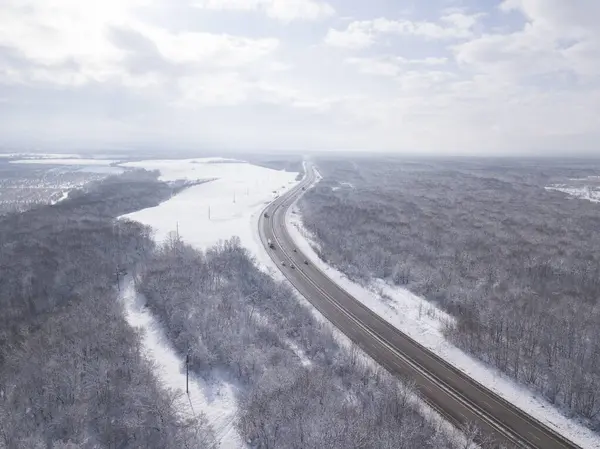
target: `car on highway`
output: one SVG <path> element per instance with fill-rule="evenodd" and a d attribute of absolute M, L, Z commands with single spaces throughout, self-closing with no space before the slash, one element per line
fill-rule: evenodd
<path fill-rule="evenodd" d="M 285 261 L 282 261 L 282 266 L 286 266 L 286 265 Z"/>
<path fill-rule="evenodd" d="M 296 265 L 292 264 L 291 263 L 290 268 L 294 269 L 296 267 L 294 266 Z"/>
<path fill-rule="evenodd" d="M 307 265 L 309 264 L 307 260 L 304 260 L 304 264 Z"/>

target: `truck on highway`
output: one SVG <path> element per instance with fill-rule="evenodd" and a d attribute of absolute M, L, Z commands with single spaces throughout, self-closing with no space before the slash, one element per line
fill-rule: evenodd
<path fill-rule="evenodd" d="M 267 241 L 269 248 L 273 249 L 275 248 L 274 244 L 270 238 L 268 238 Z"/>

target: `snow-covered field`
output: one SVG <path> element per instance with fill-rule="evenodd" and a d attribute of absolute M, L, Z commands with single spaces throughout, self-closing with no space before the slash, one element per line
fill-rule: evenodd
<path fill-rule="evenodd" d="M 548 186 L 544 189 L 549 190 L 558 191 L 578 199 L 582 199 L 594 202 L 600 202 L 600 176 L 590 176 L 583 178 L 575 178 L 569 179 L 569 183 L 556 184 Z"/>
<path fill-rule="evenodd" d="M 244 245 L 262 266 L 266 261 L 263 248 L 258 235 L 258 218 L 263 208 L 277 195 L 281 194 L 296 185 L 295 177 L 298 173 L 279 171 L 242 162 L 216 158 L 182 160 L 155 160 L 125 163 L 121 166 L 130 167 L 139 167 L 151 170 L 159 170 L 161 174 L 160 179 L 170 181 L 181 179 L 196 180 L 217 178 L 214 181 L 191 187 L 160 205 L 129 214 L 127 217 L 151 226 L 156 230 L 155 239 L 160 242 L 172 231 L 178 227 L 179 233 L 185 242 L 201 249 L 206 249 L 219 241 L 238 236 Z"/>
<path fill-rule="evenodd" d="M 594 202 L 600 202 L 600 184 L 596 180 L 596 185 L 572 186 L 562 185 L 558 185 L 546 187 L 547 190 L 553 190 L 565 193 L 576 198 L 581 199 L 588 200 Z M 580 181 L 579 179 L 574 181 Z"/>
<path fill-rule="evenodd" d="M 258 219 L 262 210 L 273 198 L 294 186 L 297 173 L 283 172 L 228 159 L 212 158 L 181 160 L 154 160 L 124 163 L 124 167 L 137 167 L 161 171 L 160 179 L 167 181 L 215 179 L 209 182 L 188 188 L 179 194 L 155 207 L 144 209 L 125 216 L 130 219 L 152 226 L 155 231 L 155 239 L 160 242 L 172 231 L 177 228 L 180 236 L 187 243 L 204 250 L 218 242 L 236 236 L 240 238 L 242 244 L 257 260 L 262 269 L 275 273 L 276 268 L 270 265 L 270 260 L 260 241 L 258 234 Z M 220 441 L 220 447 L 225 449 L 245 447 L 244 443 L 234 427 L 236 405 L 233 386 L 225 381 L 216 381 L 208 387 L 203 381 L 193 380 L 190 384 L 190 404 L 181 403 L 182 413 L 188 413 L 192 410 L 204 413 Z M 162 332 L 150 313 L 135 305 L 135 292 L 131 285 L 129 292 L 125 295 L 129 320 L 132 325 L 141 327 L 145 330 L 144 343 L 148 357 L 156 362 L 159 375 L 167 387 L 180 387 L 185 384 L 185 375 L 181 372 L 182 360 L 162 337 Z M 296 348 L 298 356 L 303 360 L 301 348 Z"/>
<path fill-rule="evenodd" d="M 430 303 L 405 289 L 389 285 L 379 279 L 366 288 L 352 281 L 345 275 L 322 261 L 315 251 L 318 246 L 308 231 L 304 228 L 298 208 L 295 203 L 289 210 L 286 218 L 289 232 L 296 244 L 314 265 L 318 267 L 349 293 L 399 329 L 485 386 L 574 442 L 585 448 L 600 448 L 600 439 L 592 431 L 573 420 L 566 417 L 552 405 L 539 395 L 514 382 L 499 371 L 477 360 L 448 342 L 441 332 L 445 323 L 453 318 Z"/>

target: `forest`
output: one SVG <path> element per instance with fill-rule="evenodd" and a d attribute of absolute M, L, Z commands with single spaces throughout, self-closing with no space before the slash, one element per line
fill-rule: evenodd
<path fill-rule="evenodd" d="M 600 174 L 600 165 L 584 161 L 486 159 L 438 160 L 406 160 L 391 158 L 322 159 L 315 161 L 324 179 L 299 201 L 303 222 L 319 244 L 319 256 L 357 281 L 366 284 L 377 278 L 405 287 L 435 303 L 457 318 L 445 328 L 446 336 L 456 345 L 538 392 L 571 415 L 580 416 L 593 430 L 600 431 L 600 251 L 600 205 L 571 197 L 561 192 L 545 190 L 546 186 L 572 178 L 580 178 Z"/>
<path fill-rule="evenodd" d="M 136 210 L 142 205 L 156 205 L 176 192 L 170 185 L 157 181 L 156 173 L 136 171 L 91 184 L 68 199 L 53 206 L 39 206 L 19 214 L 10 214 L 0 217 L 0 442 L 0 448 L 185 448 L 210 447 L 213 443 L 211 432 L 202 418 L 197 420 L 181 419 L 173 408 L 174 393 L 161 388 L 150 365 L 141 354 L 139 335 L 126 323 L 118 297 L 117 276 L 140 262 L 152 249 L 151 230 L 135 222 L 115 219 L 118 215 Z"/>
<path fill-rule="evenodd" d="M 240 386 L 237 427 L 244 439 L 254 448 L 425 448 L 470 448 L 476 432 L 469 433 L 466 441 L 444 431 L 439 423 L 425 419 L 414 401 L 412 388 L 360 356 L 358 348 L 341 346 L 332 335 L 329 325 L 316 319 L 309 308 L 301 303 L 291 288 L 260 271 L 237 238 L 222 242 L 204 252 L 187 245 L 174 234 L 141 265 L 136 277 L 136 289 L 145 296 L 149 308 L 163 323 L 169 339 L 183 358 L 189 354 L 193 374 L 208 379 L 217 373 Z M 310 361 L 304 364 L 297 351 Z"/>
<path fill-rule="evenodd" d="M 341 345 L 329 324 L 320 320 L 286 283 L 278 282 L 260 270 L 236 237 L 202 252 L 187 245 L 173 232 L 162 246 L 153 241 L 151 228 L 117 217 L 141 208 L 155 206 L 188 186 L 184 183 L 167 184 L 157 180 L 157 172 L 133 171 L 89 184 L 55 205 L 40 205 L 21 213 L 11 213 L 0 218 L 0 376 L 0 448 L 112 448 L 216 448 L 218 443 L 202 413 L 193 419 L 182 417 L 175 407 L 177 393 L 163 388 L 141 350 L 140 335 L 126 323 L 118 288 L 120 278 L 127 273 L 133 277 L 137 290 L 145 296 L 150 311 L 159 318 L 171 343 L 183 358 L 188 354 L 193 377 L 224 376 L 239 387 L 236 426 L 251 448 L 401 448 L 471 449 L 476 440 L 486 446 L 485 438 L 469 425 L 464 435 L 424 412 L 409 382 L 396 379 L 364 356 L 358 347 Z"/>

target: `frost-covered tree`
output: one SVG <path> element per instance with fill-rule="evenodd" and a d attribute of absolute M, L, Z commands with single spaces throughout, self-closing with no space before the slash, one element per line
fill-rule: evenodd
<path fill-rule="evenodd" d="M 319 243 L 319 255 L 357 281 L 367 283 L 376 277 L 406 287 L 440 306 L 456 317 L 455 324 L 447 326 L 446 335 L 457 345 L 545 395 L 549 400 L 588 420 L 596 429 L 600 422 L 600 340 L 598 332 L 600 328 L 600 204 L 570 198 L 563 193 L 545 190 L 545 186 L 562 179 L 586 177 L 600 172 L 598 164 L 559 161 L 407 161 L 393 158 L 365 160 L 323 159 L 316 163 L 325 178 L 300 201 L 303 222 Z"/>
<path fill-rule="evenodd" d="M 435 424 L 425 419 L 414 404 L 414 391 L 406 384 L 364 361 L 356 347 L 347 349 L 337 344 L 328 327 L 315 319 L 308 307 L 301 304 L 287 285 L 277 282 L 260 270 L 235 238 L 218 244 L 204 253 L 193 249 L 180 240 L 170 239 L 144 262 L 137 281 L 138 290 L 145 295 L 150 310 L 160 318 L 170 339 L 182 356 L 190 353 L 193 374 L 207 378 L 224 373 L 239 386 L 237 428 L 253 447 L 286 449 L 299 448 L 455 448 L 459 444 Z M 300 350 L 311 365 L 303 364 L 296 350 Z"/>
<path fill-rule="evenodd" d="M 117 290 L 117 269 L 131 269 L 142 261 L 154 246 L 148 228 L 131 221 L 114 221 L 119 213 L 133 210 L 136 204 L 155 204 L 171 196 L 172 188 L 146 174 L 113 178 L 54 206 L 42 206 L 20 214 L 8 215 L 0 218 L 0 380 L 0 447 L 12 449 L 44 447 L 135 448 L 186 448 L 209 447 L 215 441 L 204 419 L 184 420 L 175 413 L 173 393 L 161 389 L 151 367 L 142 356 L 139 337 L 125 321 Z"/>

